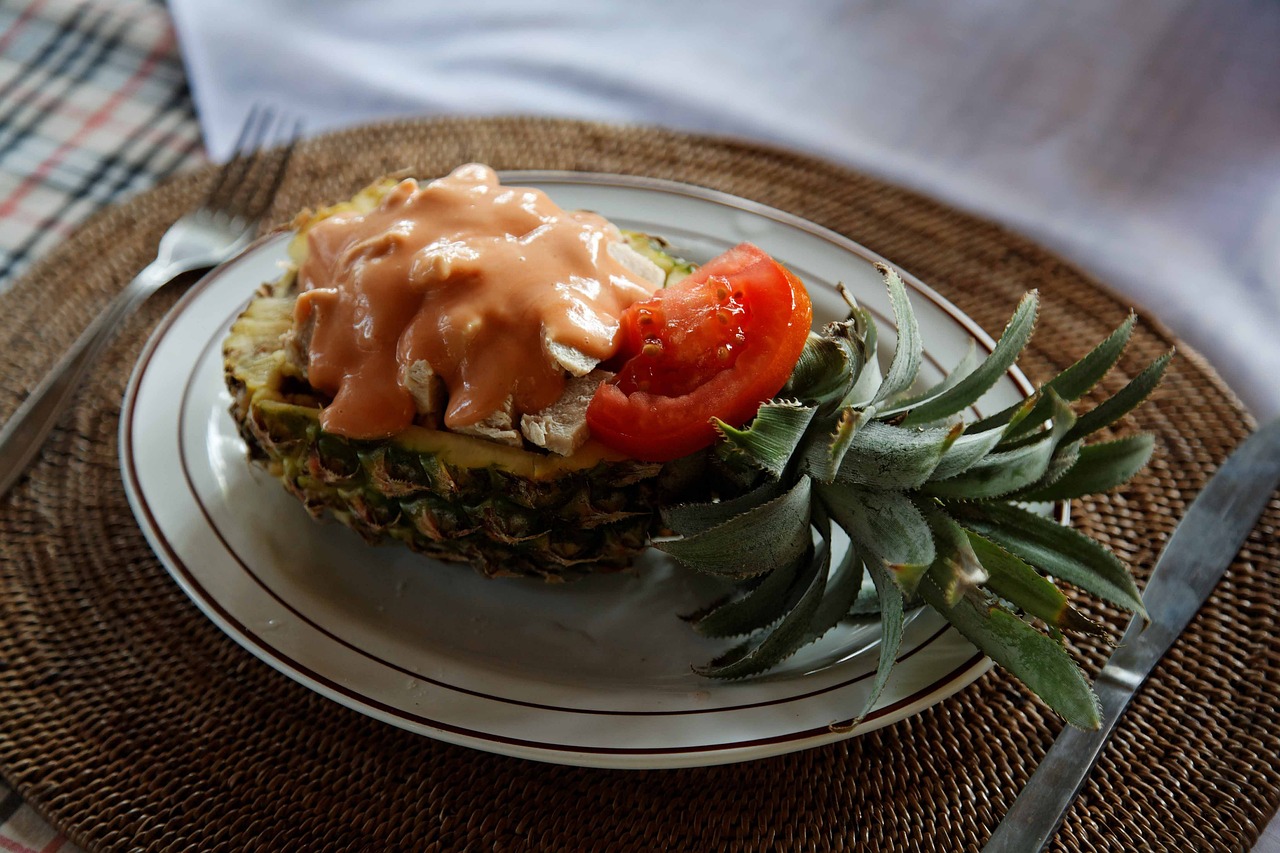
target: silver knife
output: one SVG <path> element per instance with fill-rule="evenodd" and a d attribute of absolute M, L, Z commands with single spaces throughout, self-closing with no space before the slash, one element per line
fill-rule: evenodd
<path fill-rule="evenodd" d="M 1027 853 L 1042 850 L 1053 836 L 1099 756 L 1107 738 L 1139 687 L 1190 621 L 1223 576 L 1280 482 L 1280 418 L 1265 424 L 1236 449 L 1198 495 L 1166 545 L 1144 590 L 1143 601 L 1151 621 L 1146 627 L 1136 615 L 1094 685 L 1102 706 L 1101 727 L 1094 732 L 1068 727 L 1058 737 L 984 849 L 984 853 Z"/>

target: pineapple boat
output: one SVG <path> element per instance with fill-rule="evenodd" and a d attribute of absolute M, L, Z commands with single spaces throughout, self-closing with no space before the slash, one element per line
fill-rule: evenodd
<path fill-rule="evenodd" d="M 391 537 L 430 557 L 470 563 L 484 573 L 560 580 L 625 567 L 652 545 L 690 568 L 734 581 L 740 592 L 690 617 L 695 631 L 740 642 L 698 671 L 710 677 L 739 678 L 765 672 L 854 615 L 880 613 L 880 664 L 866 708 L 849 710 L 853 724 L 875 703 L 897 656 L 907 609 L 926 603 L 1075 726 L 1098 726 L 1097 697 L 1062 643 L 1064 630 L 1097 633 L 1050 577 L 1140 613 L 1142 602 L 1127 568 L 1100 544 L 1031 510 L 1032 503 L 1070 499 L 1120 486 L 1147 462 L 1153 441 L 1145 434 L 1089 444 L 1084 439 L 1123 417 L 1156 387 L 1169 356 L 1161 357 L 1107 402 L 1079 415 L 1071 407 L 1113 367 L 1128 341 L 1134 318 L 1022 403 L 972 423 L 963 415 L 1013 365 L 1032 333 L 1038 298 L 1024 296 L 994 350 L 983 360 L 970 356 L 934 388 L 916 387 L 923 346 L 902 280 L 880 264 L 898 327 L 892 357 L 882 370 L 873 318 L 847 294 L 848 317 L 814 333 L 809 297 L 799 279 L 757 247 L 745 243 L 697 268 L 673 254 L 659 237 L 621 231 L 594 213 L 563 211 L 540 191 L 502 186 L 491 169 L 473 163 L 430 183 L 382 179 L 346 202 L 299 216 L 285 274 L 260 288 L 223 343 L 233 414 L 250 453 L 317 517 L 329 513 L 373 542 Z M 833 548 L 836 526 L 851 544 Z"/>

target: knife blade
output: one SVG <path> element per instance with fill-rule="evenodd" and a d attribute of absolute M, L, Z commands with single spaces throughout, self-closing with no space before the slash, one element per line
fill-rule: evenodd
<path fill-rule="evenodd" d="M 1094 683 L 1103 710 L 1100 728 L 1092 732 L 1068 727 L 1058 737 L 984 849 L 984 853 L 1024 853 L 1042 850 L 1052 837 L 1097 760 L 1110 733 L 1140 686 L 1196 613 L 1227 570 L 1280 482 L 1280 418 L 1261 427 L 1232 453 L 1197 496 L 1165 546 L 1142 595 L 1151 622 L 1144 627 L 1141 617 L 1134 616 L 1116 649 Z"/>

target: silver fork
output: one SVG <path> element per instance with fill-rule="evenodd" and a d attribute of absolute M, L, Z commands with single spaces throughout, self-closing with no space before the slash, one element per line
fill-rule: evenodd
<path fill-rule="evenodd" d="M 259 221 L 277 192 L 301 124 L 268 108 L 253 107 L 240 132 L 233 158 L 221 169 L 201 206 L 178 219 L 162 236 L 156 259 L 146 266 L 91 323 L 0 430 L 0 497 L 7 493 L 39 451 L 85 375 L 125 319 L 152 294 L 183 273 L 210 268 L 234 257 L 252 241 Z"/>

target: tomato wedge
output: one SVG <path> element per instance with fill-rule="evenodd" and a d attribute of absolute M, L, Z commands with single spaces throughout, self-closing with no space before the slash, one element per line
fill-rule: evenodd
<path fill-rule="evenodd" d="M 737 426 L 751 420 L 763 402 L 775 396 L 789 378 L 803 348 L 813 319 L 809 294 L 798 279 L 758 247 L 744 242 L 707 263 L 682 281 L 629 308 L 622 315 L 615 379 L 598 387 L 586 413 L 591 435 L 608 447 L 643 461 L 668 461 L 710 446 L 717 436 L 712 417 Z"/>

